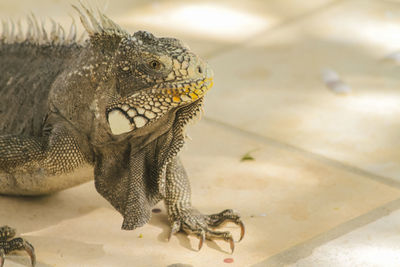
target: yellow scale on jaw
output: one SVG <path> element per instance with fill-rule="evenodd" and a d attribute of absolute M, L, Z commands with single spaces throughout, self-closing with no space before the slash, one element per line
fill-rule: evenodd
<path fill-rule="evenodd" d="M 201 81 L 196 84 L 194 83 L 190 84 L 193 86 L 187 85 L 183 86 L 185 87 L 180 87 L 172 89 L 166 89 L 167 94 L 168 94 L 172 96 L 171 100 L 176 103 L 180 103 L 182 101 L 180 96 L 184 95 L 188 96 L 193 101 L 197 100 L 199 97 L 203 96 L 205 92 L 209 90 L 213 85 L 213 80 L 212 78 L 208 78 Z M 211 82 L 203 89 L 203 84 L 207 82 Z M 185 91 L 181 92 L 177 91 L 182 89 Z"/>

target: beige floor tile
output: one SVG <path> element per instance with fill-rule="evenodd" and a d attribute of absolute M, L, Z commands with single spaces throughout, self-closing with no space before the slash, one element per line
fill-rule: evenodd
<path fill-rule="evenodd" d="M 332 1 L 324 0 L 300 1 L 156 1 L 121 1 L 110 2 L 109 15 L 129 30 L 147 29 L 159 35 L 180 37 L 202 55 L 211 55 L 228 47 L 250 39 L 245 47 L 214 57 L 211 61 L 216 73 L 216 83 L 207 100 L 207 116 L 255 133 L 276 139 L 393 178 L 399 178 L 400 158 L 398 143 L 400 103 L 398 67 L 392 62 L 380 60 L 400 47 L 400 39 L 396 37 L 399 30 L 400 6 L 384 1 L 347 1 L 312 15 L 312 13 Z M 229 266 L 246 266 L 263 261 L 271 256 L 400 197 L 400 190 L 314 160 L 299 152 L 284 150 L 203 122 L 189 131 L 194 141 L 189 143 L 184 154 L 184 162 L 192 179 L 193 203 L 204 212 L 216 212 L 229 207 L 240 211 L 247 226 L 247 236 L 237 246 L 234 256 L 227 254 L 228 246 L 225 242 L 207 242 L 201 252 L 196 252 L 197 239 L 180 235 L 165 243 L 169 230 L 164 207 L 162 214 L 155 214 L 149 224 L 135 231 L 120 231 L 121 217 L 96 191 L 90 183 L 44 198 L 26 198 L 0 197 L 0 223 L 14 226 L 36 246 L 39 266 L 133 266 L 165 266 L 176 263 L 191 264 L 195 266 L 227 266 L 222 260 L 232 256 L 236 262 Z M 20 17 L 21 10 L 32 10 L 40 17 L 47 15 L 68 26 L 68 13 L 75 14 L 65 1 L 37 0 L 39 1 L 0 2 L 0 16 Z M 321 70 L 328 67 L 334 69 L 352 89 L 352 93 L 341 97 L 329 91 L 321 81 Z M 5 267 L 26 266 L 29 262 L 25 254 L 7 257 Z M 270 32 L 264 31 L 303 15 L 310 14 L 308 18 Z M 249 150 L 255 161 L 240 162 L 240 158 Z M 219 20 L 218 13 L 230 19 L 220 24 L 214 24 Z M 210 14 L 208 22 L 199 11 Z"/>
<path fill-rule="evenodd" d="M 190 264 L 194 266 L 226 266 L 223 260 L 232 256 L 235 262 L 229 266 L 248 266 L 262 261 L 271 256 L 384 204 L 400 197 L 400 190 L 382 184 L 321 163 L 296 152 L 290 152 L 274 147 L 217 127 L 209 123 L 203 122 L 191 128 L 189 134 L 194 140 L 189 142 L 183 154 L 183 160 L 191 177 L 194 205 L 203 212 L 210 213 L 218 212 L 226 208 L 233 208 L 239 211 L 242 215 L 247 227 L 247 232 L 244 240 L 237 244 L 234 255 L 228 255 L 229 247 L 224 241 L 207 242 L 201 252 L 196 252 L 197 240 L 193 237 L 188 238 L 180 233 L 167 244 L 166 240 L 169 230 L 164 207 L 159 205 L 164 212 L 154 215 L 150 223 L 143 227 L 134 231 L 121 231 L 120 227 L 122 219 L 110 205 L 96 193 L 92 183 L 68 190 L 52 196 L 40 198 L 20 198 L 0 197 L 0 212 L 1 224 L 7 224 L 18 228 L 21 233 L 36 246 L 39 266 L 131 266 L 136 263 L 140 266 L 165 266 L 176 263 Z M 23 255 L 6 258 L 9 265 L 27 263 L 29 259 Z M 253 150 L 254 161 L 240 162 L 241 157 L 247 152 Z M 237 228 L 227 228 L 234 231 L 237 237 Z"/>
<path fill-rule="evenodd" d="M 388 3 L 384 1 L 360 1 L 344 2 L 287 27 L 271 32 L 266 32 L 257 40 L 249 41 L 248 46 L 216 56 L 210 61 L 215 73 L 215 85 L 209 94 L 207 102 L 207 116 L 216 120 L 317 153 L 378 174 L 400 180 L 400 151 L 399 142 L 400 124 L 398 118 L 400 114 L 400 79 L 398 66 L 392 61 L 382 59 L 388 54 L 400 48 L 400 17 L 387 16 L 387 12 L 400 13 L 400 5 Z M 322 70 L 329 67 L 337 72 L 353 91 L 347 95 L 339 95 L 328 89 L 322 80 Z"/>

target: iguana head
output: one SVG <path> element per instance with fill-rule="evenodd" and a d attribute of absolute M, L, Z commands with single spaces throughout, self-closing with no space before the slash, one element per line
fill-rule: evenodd
<path fill-rule="evenodd" d="M 109 133 L 115 136 L 134 131 L 151 125 L 158 121 L 171 111 L 176 110 L 200 100 L 213 84 L 213 73 L 209 66 L 196 55 L 180 40 L 173 38 L 158 38 L 146 31 L 139 31 L 133 34 L 128 33 L 102 13 L 98 14 L 99 19 L 95 18 L 93 12 L 82 5 L 82 10 L 75 7 L 80 14 L 81 21 L 89 36 L 88 55 L 83 56 L 81 72 L 90 81 L 100 82 L 98 77 L 90 78 L 93 73 L 101 74 L 104 81 L 101 89 L 96 92 L 95 102 L 99 103 L 94 109 L 96 118 L 101 118 L 101 122 L 105 123 Z M 89 72 L 92 66 L 98 69 L 94 72 Z M 75 84 L 81 84 L 75 80 L 73 80 Z M 106 95 L 108 101 L 103 101 Z"/>
<path fill-rule="evenodd" d="M 153 34 L 143 31 L 139 31 L 132 35 L 127 35 L 122 38 L 117 49 L 113 66 L 113 72 L 116 77 L 116 87 L 120 96 L 107 107 L 106 116 L 111 132 L 115 135 L 126 133 L 151 124 L 171 110 L 194 102 L 203 97 L 213 84 L 213 74 L 209 66 L 180 41 L 173 38 L 157 38 Z"/>

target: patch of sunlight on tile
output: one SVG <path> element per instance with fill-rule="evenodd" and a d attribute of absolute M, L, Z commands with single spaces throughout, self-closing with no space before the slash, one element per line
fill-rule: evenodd
<path fill-rule="evenodd" d="M 379 21 L 368 21 L 366 18 L 361 28 L 359 22 L 359 21 L 347 24 L 351 27 L 355 27 L 353 32 L 357 34 L 361 39 L 367 43 L 379 45 L 380 47 L 390 49 L 397 49 L 400 45 L 400 27 L 399 23 Z"/>
<path fill-rule="evenodd" d="M 368 23 L 367 25 L 363 25 L 362 29 L 360 32 L 360 36 L 364 38 L 366 42 L 375 43 L 385 48 L 396 49 L 400 46 L 400 27 L 399 23 L 390 22 L 381 22 L 375 21 L 372 23 Z"/>
<path fill-rule="evenodd" d="M 398 263 L 400 259 L 399 250 L 388 247 L 379 247 L 358 245 L 358 246 L 354 248 L 352 252 L 356 258 L 362 259 L 372 265 L 381 266 L 390 266 L 395 263 L 399 264 Z"/>
<path fill-rule="evenodd" d="M 394 95 L 386 94 L 387 95 L 377 94 L 368 94 L 364 95 L 360 95 L 353 97 L 349 98 L 349 101 L 345 102 L 350 110 L 367 113 L 385 115 L 399 115 L 400 111 L 400 98 Z"/>
<path fill-rule="evenodd" d="M 397 50 L 400 46 L 400 25 L 398 20 L 390 20 L 382 18 L 378 16 L 371 16 L 368 12 L 362 13 L 358 12 L 353 12 L 352 16 L 341 16 L 340 20 L 328 20 L 315 27 L 324 29 L 319 31 L 319 34 L 329 39 L 341 42 L 361 42 L 367 44 L 372 44 L 381 48 L 389 50 Z M 346 27 L 346 33 L 342 30 Z M 375 49 L 378 51 L 381 49 Z"/>
<path fill-rule="evenodd" d="M 275 21 L 272 17 L 266 18 L 217 4 L 207 3 L 202 4 L 180 4 L 177 6 L 171 6 L 158 10 L 160 11 L 142 15 L 136 14 L 129 14 L 119 20 L 122 23 L 132 24 L 141 23 L 157 27 L 174 28 L 186 33 L 199 35 L 200 34 L 213 39 L 227 40 L 236 41 L 243 38 L 257 33 L 265 29 Z"/>

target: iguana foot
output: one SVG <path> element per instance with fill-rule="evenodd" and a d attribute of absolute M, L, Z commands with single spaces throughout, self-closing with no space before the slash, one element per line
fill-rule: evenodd
<path fill-rule="evenodd" d="M 230 209 L 225 210 L 219 213 L 210 215 L 204 215 L 194 209 L 190 208 L 191 209 L 183 209 L 178 212 L 180 213 L 169 220 L 172 221 L 172 228 L 168 240 L 170 239 L 172 235 L 180 231 L 183 231 L 188 234 L 196 235 L 200 240 L 198 248 L 200 251 L 206 238 L 208 240 L 221 239 L 230 243 L 231 253 L 234 251 L 234 241 L 231 233 L 227 231 L 214 231 L 213 229 L 221 227 L 228 222 L 232 222 L 241 227 L 241 234 L 238 243 L 242 240 L 245 233 L 245 229 L 244 224 L 237 213 Z"/>
<path fill-rule="evenodd" d="M 36 263 L 36 258 L 33 246 L 28 242 L 22 238 L 12 238 L 14 237 L 16 233 L 15 229 L 12 228 L 7 226 L 4 226 L 0 227 L 0 267 L 4 267 L 3 266 L 5 259 L 5 255 L 6 255 L 11 252 L 17 250 L 25 250 L 29 255 L 31 259 L 32 267 L 34 267 Z"/>

